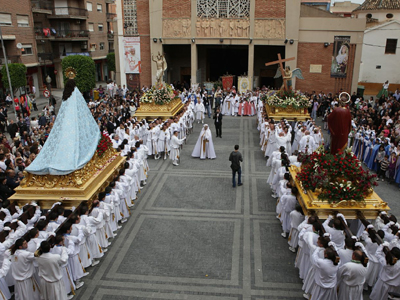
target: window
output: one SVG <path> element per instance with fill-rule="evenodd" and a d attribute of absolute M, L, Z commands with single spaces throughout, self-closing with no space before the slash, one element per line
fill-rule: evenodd
<path fill-rule="evenodd" d="M 113 52 L 114 52 L 114 42 L 109 42 L 109 50 Z"/>
<path fill-rule="evenodd" d="M 97 4 L 97 10 L 98 12 L 102 12 L 102 4 Z"/>
<path fill-rule="evenodd" d="M 29 27 L 29 17 L 26 15 L 17 15 L 17 21 L 18 27 Z"/>
<path fill-rule="evenodd" d="M 92 11 L 93 10 L 93 6 L 91 2 L 87 2 L 87 9 L 88 11 Z"/>
<path fill-rule="evenodd" d="M 93 32 L 94 30 L 94 23 L 89 23 L 89 31 Z"/>
<path fill-rule="evenodd" d="M 99 32 L 102 32 L 103 30 L 103 24 L 98 24 L 98 28 Z"/>
<path fill-rule="evenodd" d="M 100 50 L 104 50 L 104 44 L 105 43 L 101 42 L 99 48 Z"/>
<path fill-rule="evenodd" d="M 90 51 L 95 51 L 96 49 L 96 45 L 97 44 L 93 43 L 91 44 L 90 45 Z"/>
<path fill-rule="evenodd" d="M 397 42 L 399 40 L 395 39 L 387 39 L 386 44 L 385 50 L 385 54 L 396 54 Z"/>
<path fill-rule="evenodd" d="M 11 16 L 11 14 L 5 13 L 0 13 L 0 25 L 4 26 L 8 26 L 12 25 Z"/>
<path fill-rule="evenodd" d="M 389 13 L 387 15 L 386 13 L 386 18 L 390 19 L 393 18 L 393 14 Z"/>
<path fill-rule="evenodd" d="M 197 17 L 214 18 L 248 18 L 250 15 L 250 0 L 197 0 Z"/>
<path fill-rule="evenodd" d="M 137 24 L 137 15 L 136 10 L 137 12 L 136 0 L 123 0 L 123 6 L 124 10 L 123 13 L 125 29 L 124 31 L 125 35 L 129 36 L 133 36 L 138 35 Z"/>
<path fill-rule="evenodd" d="M 26 45 L 22 45 L 21 52 L 22 55 L 32 55 L 33 53 L 32 44 L 24 44 Z"/>

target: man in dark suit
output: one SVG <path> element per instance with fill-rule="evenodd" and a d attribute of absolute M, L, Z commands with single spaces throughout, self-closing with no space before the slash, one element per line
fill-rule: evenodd
<path fill-rule="evenodd" d="M 241 181 L 241 167 L 240 163 L 244 161 L 243 160 L 241 153 L 237 150 L 239 150 L 239 145 L 235 145 L 234 147 L 234 151 L 232 152 L 231 153 L 229 157 L 229 161 L 231 161 L 232 177 L 232 185 L 235 189 L 236 185 L 236 183 L 235 176 L 237 172 L 238 174 L 238 186 L 242 186 L 243 185 Z"/>
<path fill-rule="evenodd" d="M 216 136 L 222 138 L 221 133 L 222 135 L 222 115 L 219 110 L 220 109 L 217 109 L 213 117 L 216 130 Z"/>

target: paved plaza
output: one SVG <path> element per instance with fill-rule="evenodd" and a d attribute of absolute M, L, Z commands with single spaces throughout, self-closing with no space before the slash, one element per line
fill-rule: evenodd
<path fill-rule="evenodd" d="M 100 265 L 89 269 L 90 275 L 84 278 L 85 284 L 73 299 L 130 300 L 167 299 L 208 300 L 265 299 L 302 299 L 301 281 L 294 266 L 295 254 L 288 250 L 287 240 L 280 236 L 281 229 L 279 221 L 275 217 L 275 200 L 270 196 L 271 192 L 266 183 L 270 168 L 265 167 L 265 160 L 258 144 L 259 140 L 255 117 L 224 117 L 222 139 L 215 137 L 214 126 L 211 119 L 206 118 L 212 131 L 217 158 L 213 160 L 192 159 L 191 154 L 202 126 L 197 123 L 182 152 L 180 166 L 174 167 L 169 160 L 149 160 L 150 168 L 148 183 L 139 195 L 129 220 L 122 228 Z M 230 164 L 228 158 L 235 144 L 239 144 L 244 160 L 242 167 L 243 186 L 232 189 Z M 400 211 L 398 203 L 392 203 L 399 189 L 384 182 L 377 190 L 384 200 L 389 201 L 395 213 Z"/>

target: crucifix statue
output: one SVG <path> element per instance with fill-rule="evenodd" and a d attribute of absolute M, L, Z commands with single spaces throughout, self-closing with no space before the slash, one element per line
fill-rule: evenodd
<path fill-rule="evenodd" d="M 292 89 L 292 76 L 296 77 L 300 79 L 304 79 L 301 71 L 298 67 L 292 71 L 291 71 L 289 66 L 286 66 L 286 68 L 283 68 L 283 62 L 285 62 L 295 60 L 295 57 L 288 58 L 286 59 L 282 59 L 280 53 L 278 53 L 278 60 L 276 61 L 270 62 L 265 64 L 265 66 L 271 66 L 269 65 L 279 64 L 276 75 L 275 74 L 274 78 L 279 78 L 281 75 L 283 79 L 283 83 L 282 88 L 286 91 L 288 91 Z"/>

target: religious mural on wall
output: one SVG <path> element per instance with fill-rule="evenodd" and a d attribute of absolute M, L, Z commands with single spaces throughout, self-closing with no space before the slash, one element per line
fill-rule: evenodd
<path fill-rule="evenodd" d="M 338 78 L 346 78 L 347 74 L 349 56 L 350 48 L 350 36 L 335 36 L 334 41 L 332 61 L 331 68 L 331 77 Z"/>

